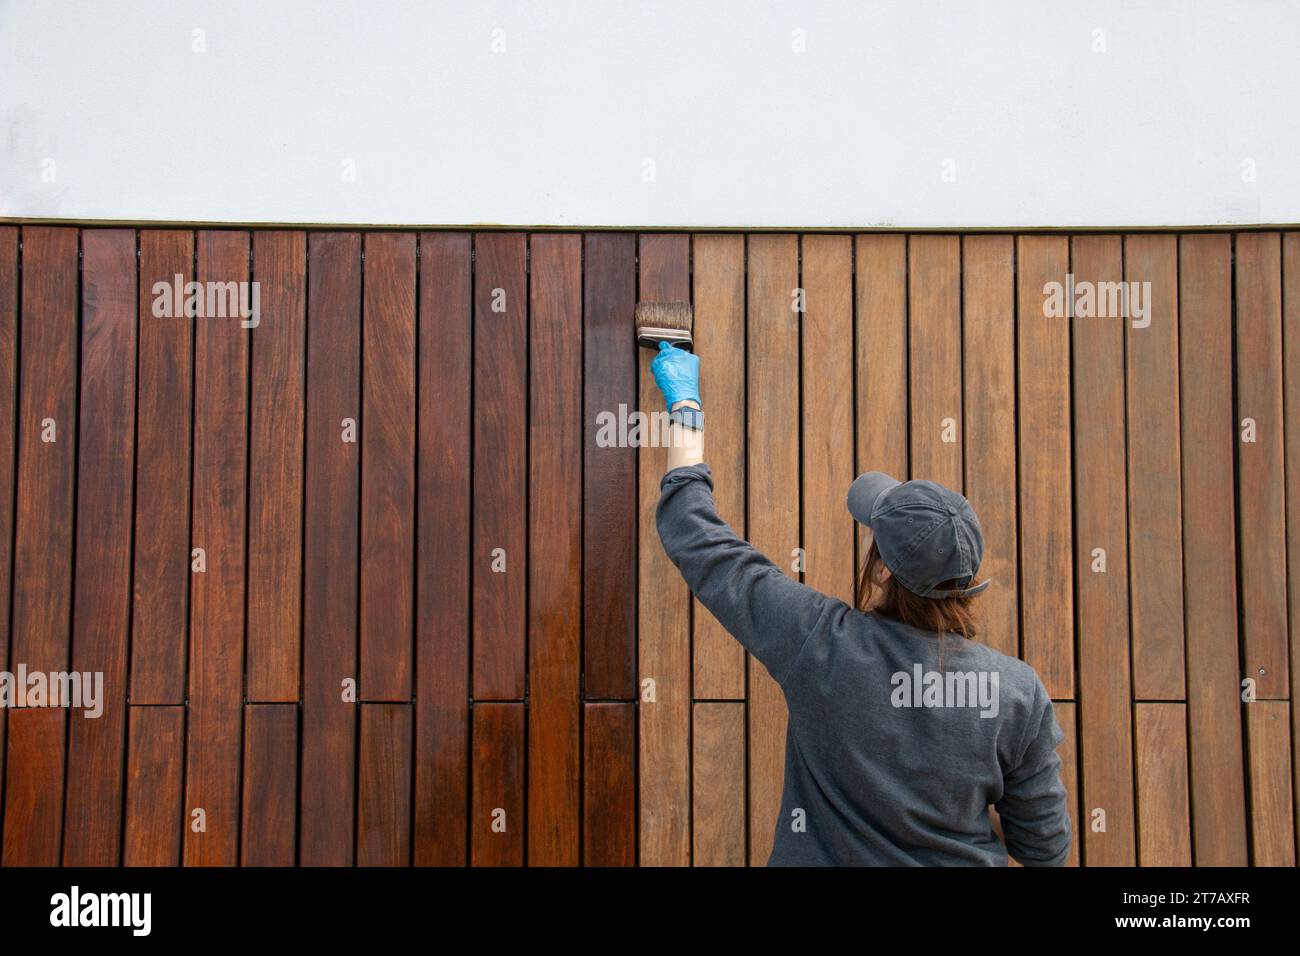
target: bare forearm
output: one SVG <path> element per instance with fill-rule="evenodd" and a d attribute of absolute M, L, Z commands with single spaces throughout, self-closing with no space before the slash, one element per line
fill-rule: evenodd
<path fill-rule="evenodd" d="M 669 445 L 667 453 L 667 469 L 670 471 L 676 468 L 702 463 L 703 459 L 703 431 L 683 426 L 673 421 L 668 428 Z M 689 407 L 700 408 L 699 404 L 692 401 L 677 402 L 674 408 Z"/>

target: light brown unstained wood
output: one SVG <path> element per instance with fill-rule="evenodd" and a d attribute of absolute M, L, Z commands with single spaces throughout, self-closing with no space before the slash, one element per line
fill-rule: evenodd
<path fill-rule="evenodd" d="M 746 837 L 745 788 L 745 703 L 729 702 L 701 702 L 693 705 L 693 756 L 692 765 L 693 847 L 692 858 L 694 866 L 744 866 Z"/>
<path fill-rule="evenodd" d="M 1291 763 L 1293 758 L 1289 730 L 1289 708 L 1286 702 L 1262 700 L 1246 705 L 1249 746 L 1249 768 L 1251 828 L 1251 863 L 1257 866 L 1296 866 Z"/>
<path fill-rule="evenodd" d="M 1283 235 L 1283 314 L 1284 369 L 1291 370 L 1284 375 L 1284 407 L 1286 427 L 1286 489 L 1288 564 L 1291 688 L 1300 687 L 1300 375 L 1295 371 L 1300 369 L 1300 233 L 1290 232 Z M 1293 793 L 1300 793 L 1300 752 L 1294 745 L 1300 738 L 1300 708 L 1292 706 L 1291 715 Z M 1295 827 L 1300 832 L 1300 803 L 1296 804 Z"/>
<path fill-rule="evenodd" d="M 1053 708 L 1055 716 L 1064 736 L 1057 749 L 1061 764 L 1061 777 L 1067 793 L 1067 808 L 1071 822 L 1072 838 L 1069 854 L 1066 866 L 1079 866 L 1083 835 L 1080 827 L 1088 825 L 1087 818 L 1081 817 L 1079 811 L 1081 800 L 1078 778 L 1077 719 L 1077 706 L 1074 702 L 1054 701 Z"/>
<path fill-rule="evenodd" d="M 1181 703 L 1137 703 L 1135 707 L 1137 793 L 1138 861 L 1141 866 L 1192 866 L 1192 857 L 1187 755 L 1186 706 Z"/>
<path fill-rule="evenodd" d="M 962 339 L 961 316 L 961 239 L 954 235 L 920 235 L 909 237 L 908 264 L 908 356 L 910 380 L 911 478 L 931 480 L 960 493 L 963 484 Z"/>

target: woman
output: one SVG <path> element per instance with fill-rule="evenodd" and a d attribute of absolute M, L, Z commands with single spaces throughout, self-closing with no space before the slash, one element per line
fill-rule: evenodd
<path fill-rule="evenodd" d="M 662 544 L 698 599 L 760 661 L 783 690 L 789 711 L 782 804 L 769 865 L 1007 865 L 1008 854 L 1027 866 L 1057 866 L 1067 859 L 1072 835 L 1055 747 L 1063 737 L 1043 683 L 1029 665 L 974 642 L 973 602 L 989 582 L 975 583 L 984 544 L 977 518 L 965 498 L 928 480 L 902 483 L 875 471 L 858 477 L 848 491 L 849 512 L 874 533 L 853 607 L 793 580 L 738 535 L 716 514 L 710 469 L 703 462 L 703 420 L 698 387 L 699 357 L 663 344 L 651 368 L 670 410 L 670 448 L 656 518 Z M 996 836 L 987 808 L 993 804 L 999 813 L 1005 845 Z"/>

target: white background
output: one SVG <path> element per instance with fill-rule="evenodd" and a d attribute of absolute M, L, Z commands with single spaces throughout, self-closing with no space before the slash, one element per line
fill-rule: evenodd
<path fill-rule="evenodd" d="M 395 0 L 227 0 L 223 2 L 0 0 L 0 217 L 185 222 L 835 227 L 1165 226 L 1300 222 L 1300 2 L 1053 2 L 1049 0 L 778 3 L 704 0 L 420 3 Z"/>

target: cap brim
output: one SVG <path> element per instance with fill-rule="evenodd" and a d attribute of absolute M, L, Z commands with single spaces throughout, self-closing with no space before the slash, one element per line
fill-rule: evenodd
<path fill-rule="evenodd" d="M 848 510 L 855 520 L 869 527 L 876 504 L 882 495 L 902 483 L 886 474 L 879 472 L 867 472 L 855 479 L 848 492 L 847 501 Z"/>

